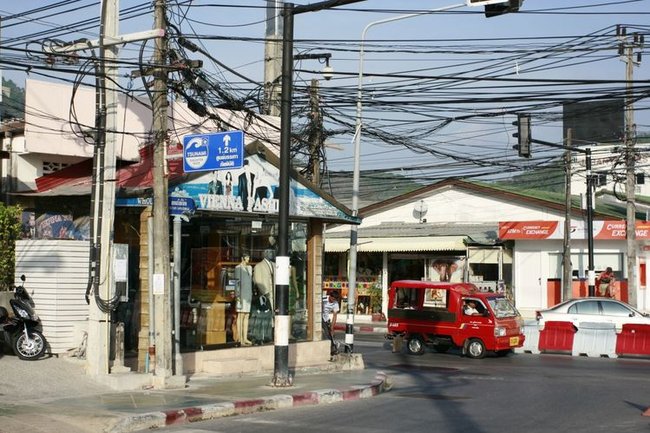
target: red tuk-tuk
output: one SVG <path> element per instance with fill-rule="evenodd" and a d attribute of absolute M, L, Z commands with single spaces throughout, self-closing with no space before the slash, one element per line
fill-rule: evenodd
<path fill-rule="evenodd" d="M 499 293 L 483 292 L 471 283 L 455 283 L 409 280 L 400 280 L 392 283 L 389 292 L 387 339 L 394 339 L 398 342 L 406 340 L 408 352 L 412 354 L 422 354 L 427 346 L 438 352 L 445 352 L 454 347 L 462 348 L 462 354 L 472 358 L 483 358 L 488 350 L 500 355 L 509 354 L 514 348 L 523 347 L 525 337 L 522 332 L 523 321 L 517 310 L 505 296 Z"/>

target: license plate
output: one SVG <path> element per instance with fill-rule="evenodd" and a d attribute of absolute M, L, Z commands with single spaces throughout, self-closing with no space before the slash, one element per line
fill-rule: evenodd
<path fill-rule="evenodd" d="M 509 342 L 510 346 L 517 346 L 519 343 L 519 337 L 510 337 Z"/>

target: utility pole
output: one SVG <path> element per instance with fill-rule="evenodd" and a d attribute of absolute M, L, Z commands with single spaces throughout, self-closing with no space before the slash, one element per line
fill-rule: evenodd
<path fill-rule="evenodd" d="M 315 185 L 320 186 L 320 153 L 322 145 L 322 121 L 320 109 L 319 86 L 319 81 L 316 79 L 312 79 L 310 89 L 311 124 L 309 161 L 308 166 L 312 172 L 307 175 L 311 178 L 310 179 Z"/>
<path fill-rule="evenodd" d="M 293 79 L 293 39 L 294 15 L 322 10 L 359 2 L 364 0 L 328 0 L 295 7 L 293 3 L 284 4 L 282 13 L 283 18 L 282 57 L 281 108 L 280 154 L 278 231 L 278 254 L 276 258 L 276 267 L 275 304 L 278 312 L 275 317 L 274 356 L 274 376 L 271 384 L 278 387 L 292 385 L 293 379 L 289 373 L 288 363 L 289 359 L 289 332 L 290 318 L 288 314 L 288 290 L 290 277 L 289 238 L 289 204 L 291 157 L 290 159 L 291 135 L 291 122 Z"/>
<path fill-rule="evenodd" d="M 101 19 L 101 31 L 99 40 L 72 43 L 64 46 L 48 48 L 47 52 L 54 55 L 61 55 L 96 48 L 100 51 L 97 74 L 103 83 L 95 90 L 103 95 L 97 108 L 96 117 L 101 119 L 95 147 L 102 148 L 95 152 L 94 173 L 101 172 L 104 181 L 98 184 L 94 193 L 99 198 L 92 209 L 94 230 L 93 247 L 99 247 L 99 257 L 92 258 L 100 264 L 93 266 L 100 271 L 94 277 L 99 283 L 95 285 L 95 302 L 89 306 L 88 347 L 87 354 L 87 370 L 90 375 L 101 375 L 109 373 L 109 340 L 110 332 L 109 309 L 112 303 L 109 299 L 113 283 L 112 252 L 115 194 L 117 102 L 116 84 L 118 75 L 116 63 L 118 48 L 126 43 L 160 37 L 164 35 L 164 27 L 152 30 L 118 36 L 118 20 L 119 0 L 109 0 L 102 2 Z"/>
<path fill-rule="evenodd" d="M 278 82 L 281 74 L 282 60 L 282 39 L 283 27 L 282 18 L 283 0 L 267 0 L 267 10 L 264 70 L 264 108 L 265 114 L 276 116 L 280 116 L 280 89 L 281 83 Z"/>
<path fill-rule="evenodd" d="M 150 286 L 153 291 L 155 311 L 155 364 L 154 379 L 156 387 L 166 387 L 172 374 L 172 351 L 170 273 L 169 217 L 168 204 L 168 185 L 165 173 L 165 152 L 167 144 L 167 110 L 168 106 L 167 89 L 168 71 L 166 67 L 166 55 L 168 48 L 167 37 L 155 38 L 154 64 L 155 68 L 153 89 L 152 93 L 154 146 L 153 153 L 153 220 L 154 238 L 153 279 Z M 155 0 L 154 28 L 165 28 L 166 0 Z"/>
<path fill-rule="evenodd" d="M 563 278 L 562 301 L 572 298 L 572 273 L 571 250 L 571 240 L 572 204 L 571 200 L 572 154 L 570 149 L 572 146 L 572 131 L 569 127 L 567 131 L 566 141 L 565 162 L 565 211 L 564 234 L 563 263 Z"/>
<path fill-rule="evenodd" d="M 641 57 L 640 52 L 636 63 L 633 58 L 635 48 L 643 47 L 643 35 L 634 32 L 630 41 L 626 32 L 626 28 L 619 25 L 617 29 L 617 36 L 620 40 L 619 49 L 619 54 L 626 65 L 626 90 L 625 113 L 625 126 L 626 178 L 626 197 L 627 203 L 626 212 L 627 268 L 628 296 L 629 304 L 637 306 L 637 262 L 635 225 L 636 227 L 636 210 L 635 197 L 636 179 L 635 168 L 636 156 L 634 147 L 636 139 L 636 126 L 634 122 L 633 89 L 633 69 L 635 65 L 640 63 Z"/>

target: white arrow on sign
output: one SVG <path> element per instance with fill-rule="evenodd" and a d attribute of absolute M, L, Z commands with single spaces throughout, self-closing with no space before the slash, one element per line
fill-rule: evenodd
<path fill-rule="evenodd" d="M 230 141 L 231 141 L 231 139 L 230 134 L 229 136 L 228 134 L 223 137 L 223 142 L 224 142 L 226 146 L 228 146 Z"/>

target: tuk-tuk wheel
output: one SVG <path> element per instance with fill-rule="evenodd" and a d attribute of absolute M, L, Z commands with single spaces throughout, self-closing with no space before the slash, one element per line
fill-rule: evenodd
<path fill-rule="evenodd" d="M 486 351 L 484 343 L 479 339 L 474 338 L 469 340 L 466 344 L 466 348 L 465 352 L 468 357 L 474 359 L 480 359 L 485 357 Z"/>
<path fill-rule="evenodd" d="M 421 355 L 424 353 L 425 347 L 422 338 L 419 336 L 412 336 L 408 341 L 407 347 L 409 354 L 416 355 Z"/>

